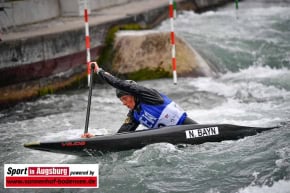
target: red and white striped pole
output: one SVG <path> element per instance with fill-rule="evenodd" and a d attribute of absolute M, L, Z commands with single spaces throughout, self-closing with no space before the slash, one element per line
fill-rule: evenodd
<path fill-rule="evenodd" d="M 85 34 L 86 50 L 86 57 L 87 67 L 88 83 L 88 87 L 90 84 L 90 64 L 91 60 L 90 51 L 90 39 L 89 32 L 88 15 L 88 1 L 86 0 L 84 2 L 84 13 L 85 29 Z"/>
<path fill-rule="evenodd" d="M 176 65 L 176 59 L 175 55 L 176 55 L 175 45 L 175 41 L 174 26 L 174 13 L 173 0 L 169 0 L 169 12 L 170 20 L 171 32 L 170 32 L 172 48 L 172 64 L 173 76 L 173 80 L 174 84 L 177 84 L 177 80 Z"/>

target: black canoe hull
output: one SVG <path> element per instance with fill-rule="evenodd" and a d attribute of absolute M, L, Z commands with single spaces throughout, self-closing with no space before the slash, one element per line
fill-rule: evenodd
<path fill-rule="evenodd" d="M 184 144 L 199 144 L 207 142 L 218 142 L 226 140 L 236 140 L 247 136 L 251 136 L 264 131 L 276 128 L 276 127 L 263 128 L 257 127 L 252 127 L 224 124 L 195 124 L 191 125 L 185 125 L 168 127 L 152 130 L 147 130 L 134 132 L 103 136 L 98 136 L 91 138 L 82 138 L 60 141 L 51 141 L 31 143 L 24 144 L 24 147 L 44 151 L 81 156 L 111 152 L 125 151 L 133 149 L 138 149 L 150 144 L 159 143 Z"/>

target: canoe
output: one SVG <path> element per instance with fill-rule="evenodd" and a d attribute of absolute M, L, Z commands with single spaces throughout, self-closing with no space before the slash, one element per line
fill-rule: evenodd
<path fill-rule="evenodd" d="M 147 130 L 125 133 L 119 133 L 112 135 L 103 135 L 90 138 L 79 138 L 67 140 L 50 141 L 26 143 L 24 147 L 37 150 L 73 155 L 84 156 L 103 154 L 109 152 L 116 152 L 142 148 L 147 145 L 157 143 L 186 144 L 201 144 L 207 142 L 220 142 L 226 140 L 236 140 L 247 136 L 251 136 L 261 132 L 273 129 L 278 127 L 255 127 L 243 126 L 228 124 L 194 124 L 190 125 L 184 125 L 164 127 L 157 129 Z"/>

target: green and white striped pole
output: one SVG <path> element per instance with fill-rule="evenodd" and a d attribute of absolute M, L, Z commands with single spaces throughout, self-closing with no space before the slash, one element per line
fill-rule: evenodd
<path fill-rule="evenodd" d="M 175 0 L 173 2 L 173 18 L 175 19 L 177 16 L 177 11 L 176 13 L 177 7 L 177 5 Z"/>
<path fill-rule="evenodd" d="M 237 20 L 239 18 L 238 14 L 239 4 L 239 0 L 235 0 L 236 16 Z"/>
<path fill-rule="evenodd" d="M 235 6 L 237 11 L 239 8 L 239 4 L 238 6 L 239 0 L 235 0 Z"/>

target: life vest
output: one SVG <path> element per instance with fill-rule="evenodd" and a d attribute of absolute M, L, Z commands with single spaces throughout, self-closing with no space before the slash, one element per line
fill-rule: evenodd
<path fill-rule="evenodd" d="M 140 111 L 134 110 L 134 119 L 145 126 L 149 128 L 153 128 L 153 129 L 165 126 L 175 125 L 179 125 L 183 123 L 187 116 L 185 111 L 181 108 L 174 102 L 166 96 L 161 94 L 162 98 L 164 99 L 164 103 L 160 105 L 154 105 L 146 104 L 141 102 L 139 105 L 140 105 Z"/>

